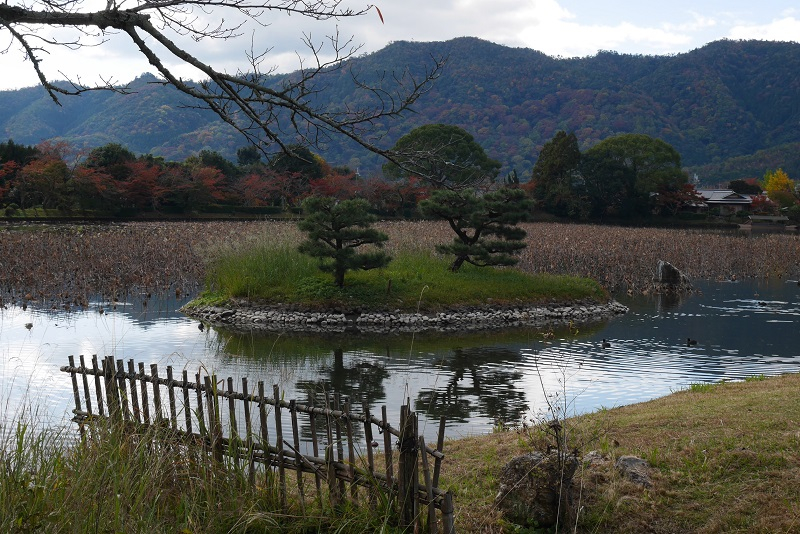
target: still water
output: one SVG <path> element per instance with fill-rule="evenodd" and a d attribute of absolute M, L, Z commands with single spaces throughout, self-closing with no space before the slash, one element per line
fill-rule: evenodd
<path fill-rule="evenodd" d="M 730 283 L 700 282 L 700 292 L 677 299 L 620 295 L 616 299 L 630 307 L 630 313 L 603 323 L 556 331 L 551 335 L 535 328 L 441 336 L 427 334 L 368 336 L 349 335 L 301 336 L 293 334 L 237 335 L 204 327 L 176 311 L 186 301 L 130 299 L 123 303 L 92 302 L 86 310 L 58 311 L 13 307 L 0 310 L 0 420 L 8 421 L 22 412 L 34 411 L 38 419 L 54 425 L 67 420 L 72 404 L 71 381 L 58 367 L 66 365 L 68 355 L 106 355 L 189 370 L 190 376 L 199 371 L 279 385 L 286 396 L 304 403 L 309 391 L 335 391 L 348 396 L 356 407 L 366 400 L 374 413 L 386 404 L 391 422 L 399 421 L 399 407 L 409 398 L 420 416 L 420 427 L 428 436 L 435 433 L 439 416 L 448 416 L 448 438 L 489 432 L 498 421 L 514 422 L 542 414 L 549 403 L 567 415 L 644 401 L 699 383 L 800 371 L 800 286 L 796 281 L 762 280 Z"/>

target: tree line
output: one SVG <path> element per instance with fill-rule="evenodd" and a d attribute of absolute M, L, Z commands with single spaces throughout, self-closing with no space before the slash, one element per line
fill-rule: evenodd
<path fill-rule="evenodd" d="M 417 178 L 389 181 L 376 177 L 360 177 L 355 169 L 332 166 L 308 149 L 298 145 L 265 162 L 260 151 L 252 146 L 239 148 L 235 164 L 214 151 L 205 150 L 180 162 L 173 162 L 149 155 L 136 155 L 120 144 L 112 143 L 82 153 L 64 142 L 44 142 L 36 146 L 23 146 L 10 141 L 0 144 L 0 204 L 8 215 L 33 208 L 55 210 L 66 215 L 101 216 L 134 216 L 140 214 L 242 213 L 273 214 L 298 210 L 303 199 L 312 196 L 328 196 L 340 199 L 359 197 L 368 201 L 372 209 L 385 215 L 396 216 L 413 211 L 418 201 L 427 195 L 427 186 Z"/>
<path fill-rule="evenodd" d="M 537 208 L 556 216 L 581 220 L 605 220 L 644 219 L 655 216 L 672 217 L 684 211 L 696 211 L 704 201 L 682 166 L 680 154 L 667 142 L 642 134 L 624 134 L 607 138 L 581 153 L 576 135 L 562 130 L 543 146 L 532 172 L 531 180 L 522 187 L 529 191 L 537 203 Z M 727 184 L 727 188 L 738 193 L 753 196 L 750 211 L 761 214 L 777 214 L 783 212 L 800 221 L 800 199 L 796 185 L 781 168 L 766 171 L 762 179 L 735 180 Z"/>
<path fill-rule="evenodd" d="M 286 212 L 299 212 L 303 201 L 311 196 L 336 200 L 363 199 L 372 212 L 385 216 L 443 216 L 455 227 L 459 218 L 473 217 L 476 201 L 486 202 L 492 192 L 519 188 L 530 202 L 526 210 L 579 220 L 639 220 L 654 216 L 672 217 L 701 205 L 702 199 L 682 166 L 680 154 L 667 142 L 642 134 L 626 134 L 610 137 L 581 153 L 576 134 L 559 131 L 544 145 L 528 178 L 513 171 L 503 178 L 497 176 L 503 164 L 489 156 L 467 131 L 452 125 L 432 124 L 419 127 L 400 138 L 392 149 L 394 157 L 383 166 L 382 175 L 361 176 L 356 169 L 332 165 L 303 145 L 293 145 L 267 160 L 259 149 L 251 145 L 238 149 L 236 163 L 211 150 L 203 150 L 179 163 L 150 155 L 137 155 L 116 142 L 81 153 L 65 142 L 46 141 L 36 146 L 18 145 L 12 140 L 0 144 L 0 203 L 8 216 L 34 207 L 55 210 L 66 215 L 103 216 L 134 216 L 140 214 L 242 213 L 275 215 Z M 727 185 L 734 191 L 755 196 L 751 209 L 757 213 L 786 213 L 794 217 L 800 215 L 800 203 L 794 181 L 781 169 L 767 171 L 762 179 L 736 180 Z M 450 206 L 435 213 L 422 202 L 446 191 L 452 196 L 439 202 Z"/>

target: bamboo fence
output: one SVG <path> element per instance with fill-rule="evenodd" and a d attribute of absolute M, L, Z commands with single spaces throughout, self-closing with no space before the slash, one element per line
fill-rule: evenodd
<path fill-rule="evenodd" d="M 433 532 L 455 533 L 453 496 L 438 487 L 443 455 L 445 419 L 441 417 L 436 448 L 429 447 L 418 433 L 417 417 L 408 404 L 401 407 L 399 430 L 388 424 L 386 406 L 382 407 L 381 419 L 372 415 L 366 402 L 360 414 L 353 412 L 350 403 L 336 394 L 325 393 L 324 405 L 316 405 L 313 396 L 308 404 L 282 400 L 279 387 L 274 384 L 271 395 L 267 395 L 263 381 L 258 381 L 255 391 L 251 391 L 246 377 L 241 378 L 241 391 L 236 391 L 232 377 L 221 381 L 214 375 L 196 373 L 192 381 L 185 369 L 177 380 L 171 365 L 166 368 L 166 376 L 160 376 L 157 364 L 151 364 L 148 374 L 143 363 L 128 362 L 108 356 L 99 361 L 95 354 L 87 367 L 83 354 L 77 367 L 72 355 L 61 371 L 71 375 L 75 405 L 73 421 L 77 423 L 82 434 L 97 417 L 142 427 L 158 426 L 169 429 L 172 435 L 186 443 L 200 443 L 211 462 L 246 462 L 250 483 L 254 484 L 261 471 L 269 482 L 276 479 L 282 504 L 287 502 L 287 470 L 296 472 L 296 495 L 304 511 L 307 498 L 306 485 L 307 477 L 313 478 L 313 492 L 321 504 L 325 494 L 334 508 L 345 499 L 359 500 L 359 488 L 365 488 L 369 499 L 375 499 L 375 492 L 382 492 L 396 504 L 401 528 Z M 306 417 L 311 439 L 309 443 L 300 441 L 301 417 Z M 373 448 L 379 445 L 375 438 L 383 436 L 383 466 L 379 466 Z M 363 442 L 354 437 L 356 425 L 363 425 Z M 284 418 L 292 429 L 284 431 Z M 441 511 L 441 521 L 437 520 L 436 510 Z M 397 448 L 397 463 L 394 458 L 394 444 Z M 243 419 L 244 438 L 240 430 Z"/>

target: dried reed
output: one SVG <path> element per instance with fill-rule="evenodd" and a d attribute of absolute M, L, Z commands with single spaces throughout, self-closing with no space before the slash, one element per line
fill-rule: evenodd
<path fill-rule="evenodd" d="M 55 299 L 60 304 L 83 304 L 93 294 L 114 295 L 134 291 L 143 293 L 188 295 L 196 292 L 203 282 L 207 261 L 226 248 L 248 246 L 257 241 L 296 244 L 303 238 L 293 222 L 254 221 L 250 222 L 146 222 L 88 226 L 64 225 L 35 228 L 8 229 L 0 235 L 0 297 L 4 302 Z M 800 236 L 793 234 L 746 235 L 729 232 L 674 229 L 633 228 L 551 223 L 526 223 L 528 248 L 522 253 L 519 267 L 525 272 L 575 275 L 592 277 L 611 290 L 645 291 L 650 288 L 658 259 L 668 261 L 694 279 L 725 279 L 775 276 L 800 278 Z M 453 237 L 446 223 L 425 221 L 380 222 L 381 229 L 389 234 L 388 252 L 432 250 L 437 243 L 446 243 Z"/>

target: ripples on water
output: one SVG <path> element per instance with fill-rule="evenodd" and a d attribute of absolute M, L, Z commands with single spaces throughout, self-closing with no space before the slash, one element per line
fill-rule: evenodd
<path fill-rule="evenodd" d="M 557 331 L 552 339 L 533 329 L 439 337 L 426 335 L 365 337 L 353 336 L 300 337 L 287 335 L 244 336 L 199 329 L 197 323 L 174 311 L 181 303 L 173 301 L 119 304 L 115 310 L 107 303 L 95 302 L 85 311 L 59 312 L 14 308 L 0 311 L 0 396 L 3 418 L 33 405 L 47 421 L 65 421 L 72 406 L 70 378 L 57 370 L 71 355 L 107 355 L 189 370 L 191 375 L 204 368 L 220 375 L 279 384 L 288 398 L 306 399 L 308 390 L 335 390 L 351 397 L 355 406 L 366 400 L 374 411 L 387 404 L 392 422 L 397 420 L 399 407 L 408 398 L 421 415 L 425 434 L 433 434 L 439 416 L 446 416 L 451 437 L 490 431 L 497 420 L 517 422 L 521 415 L 542 414 L 550 403 L 571 414 L 648 400 L 697 383 L 736 380 L 755 375 L 771 375 L 800 371 L 800 288 L 795 282 L 700 283 L 701 293 L 677 299 L 658 297 L 621 299 L 632 311 L 607 323 Z M 698 341 L 689 347 L 688 338 Z"/>

